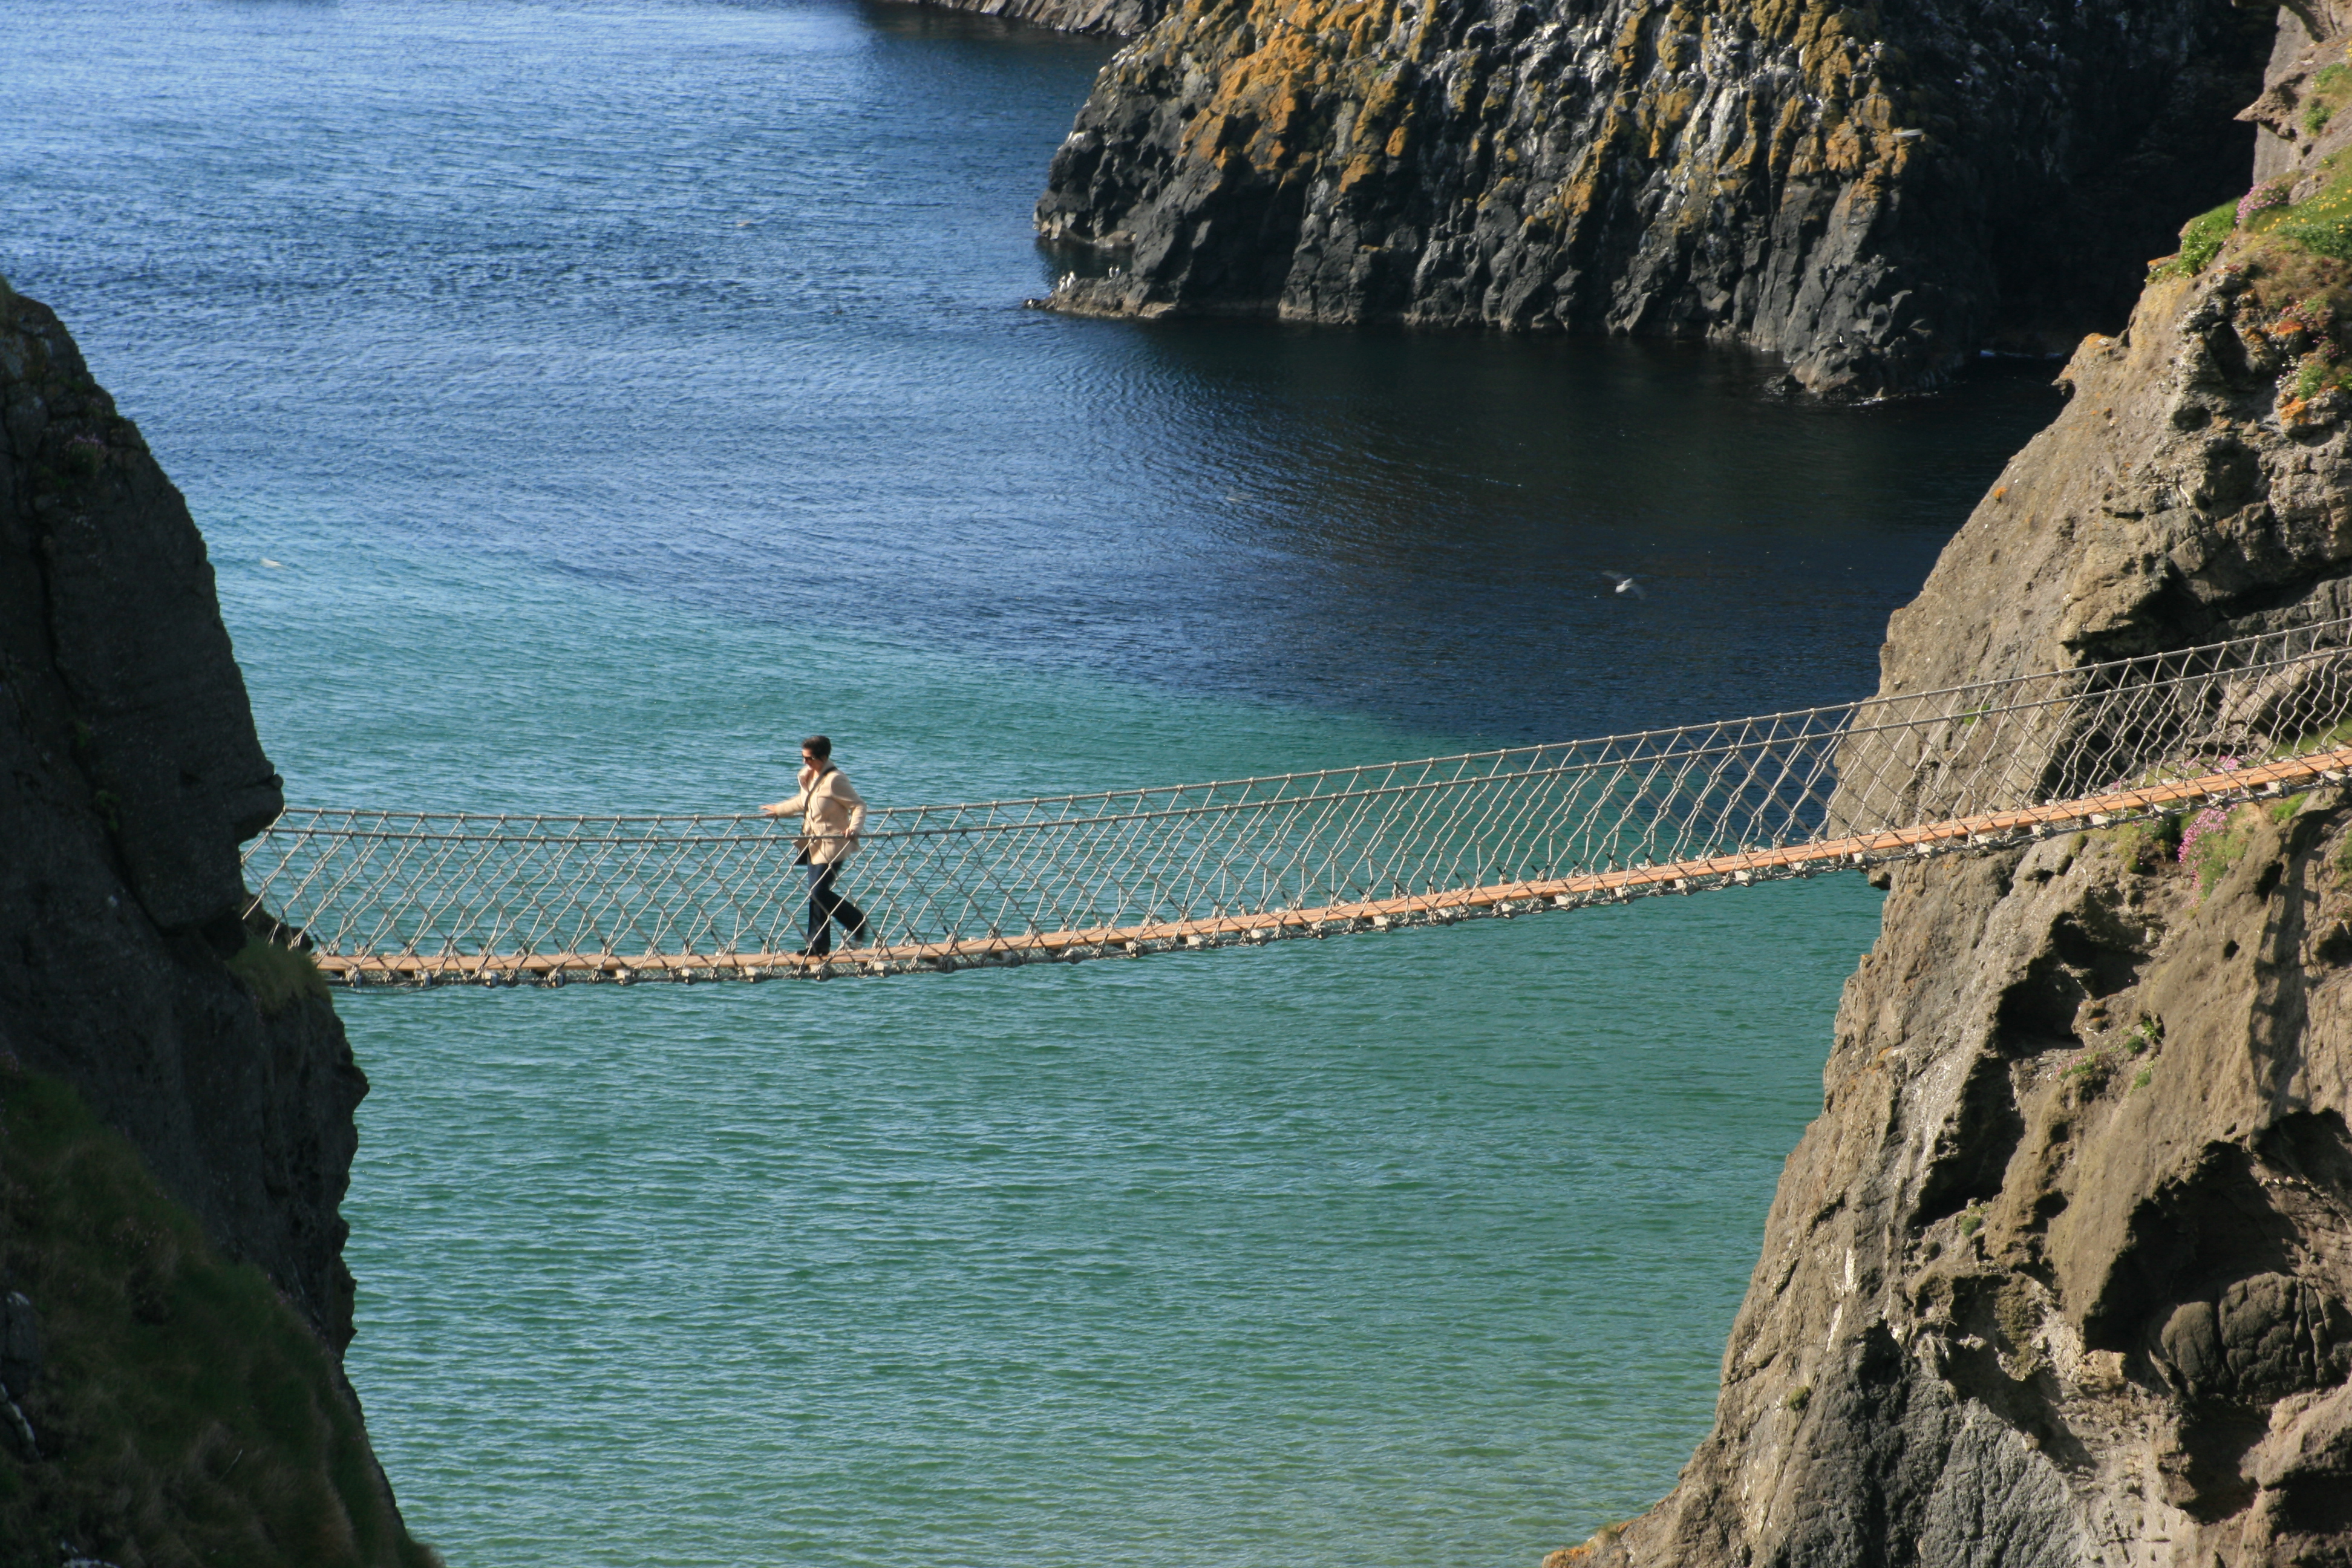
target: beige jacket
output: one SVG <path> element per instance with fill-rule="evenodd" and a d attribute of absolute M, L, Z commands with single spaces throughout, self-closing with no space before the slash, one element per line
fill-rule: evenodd
<path fill-rule="evenodd" d="M 803 816 L 806 830 L 800 842 L 813 864 L 826 865 L 846 858 L 855 846 L 849 841 L 861 830 L 866 812 L 866 803 L 838 767 L 829 767 L 820 775 L 805 765 L 798 773 L 799 794 L 762 809 L 771 816 Z"/>

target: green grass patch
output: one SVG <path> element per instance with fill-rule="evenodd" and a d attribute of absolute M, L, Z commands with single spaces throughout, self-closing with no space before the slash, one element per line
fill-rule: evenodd
<path fill-rule="evenodd" d="M 2102 837 L 2114 844 L 2123 866 L 2137 873 L 2146 873 L 2171 861 L 2176 856 L 2186 819 L 2179 814 L 2168 814 L 2097 831 Z"/>
<path fill-rule="evenodd" d="M 2343 64 L 2333 64 L 2321 69 L 2311 79 L 2301 118 L 2301 123 L 2305 132 L 2314 136 L 2320 135 L 2352 97 L 2352 68 Z"/>
<path fill-rule="evenodd" d="M 2240 310 L 2241 324 L 2256 326 L 2282 349 L 2303 362 L 2297 370 L 2294 394 L 2304 401 L 2346 381 L 2335 322 L 2352 318 L 2352 161 L 2338 153 L 2323 162 L 2321 187 L 2299 204 L 2284 201 L 2296 182 L 2284 176 L 2255 187 L 2241 205 L 2239 234 L 2228 243 L 2231 266 L 2242 272 L 2253 310 Z"/>
<path fill-rule="evenodd" d="M 2200 893 L 2206 892 L 2243 857 L 2250 846 L 2253 826 L 2243 807 L 2230 810 L 2216 826 L 2199 835 L 2189 852 Z"/>
<path fill-rule="evenodd" d="M 2352 177 L 2338 174 L 2306 200 L 2266 213 L 2257 231 L 2269 240 L 2294 245 L 2315 255 L 2340 261 L 2352 261 Z"/>
<path fill-rule="evenodd" d="M 310 955 L 249 933 L 245 947 L 227 961 L 227 968 L 254 996 L 263 1013 L 275 1016 L 306 999 L 325 999 L 330 994 L 327 982 Z"/>
<path fill-rule="evenodd" d="M 2318 354 L 2305 356 L 2299 364 L 2294 389 L 2294 398 L 2306 402 L 2326 391 L 2345 385 L 2348 375 L 2352 375 L 2352 369 Z"/>
<path fill-rule="evenodd" d="M 2260 756 L 2257 761 L 2273 761 L 2340 748 L 2352 744 L 2352 720 L 2347 720 L 2322 730 L 2304 732 L 2276 743 Z"/>
<path fill-rule="evenodd" d="M 2151 267 L 2150 279 L 2195 276 L 2214 260 L 2236 226 L 2236 202 L 2231 200 L 2194 217 L 2179 231 L 2180 249 L 2175 256 L 2162 259 Z"/>
<path fill-rule="evenodd" d="M 2182 247 L 2180 258 L 2190 274 L 2200 272 L 2214 259 L 2235 226 L 2235 202 L 2221 205 L 2190 220 L 2180 232 Z"/>
<path fill-rule="evenodd" d="M 2115 1066 L 2112 1057 L 2104 1047 L 2090 1051 L 2061 1075 L 2062 1081 L 2071 1081 L 2077 1085 L 2085 1099 L 2095 1097 L 2106 1088 Z"/>
<path fill-rule="evenodd" d="M 2322 302 L 2332 318 L 2352 313 L 2352 264 L 2315 254 L 2296 245 L 2274 241 L 2266 234 L 2258 232 L 2241 240 L 2245 248 L 2236 264 L 2242 268 L 2256 312 L 2283 312 Z M 2258 217 L 2251 226 L 2259 231 L 2267 214 Z"/>
<path fill-rule="evenodd" d="M 125 1138 L 98 1121 L 62 1081 L 0 1071 L 0 1213 L 5 1213 L 8 1275 L 41 1314 L 44 1365 L 21 1405 L 41 1441 L 38 1459 L 0 1445 L 0 1568 L 55 1568 L 58 1541 L 119 1563 L 233 1563 L 244 1568 L 430 1568 L 438 1559 L 406 1535 L 373 1479 L 359 1415 L 338 1387 L 332 1356 L 258 1268 L 221 1259 L 190 1214 L 163 1194 Z"/>

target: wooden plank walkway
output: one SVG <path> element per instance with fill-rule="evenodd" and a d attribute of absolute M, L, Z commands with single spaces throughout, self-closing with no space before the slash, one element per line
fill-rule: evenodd
<path fill-rule="evenodd" d="M 721 953 L 312 954 L 327 977 L 350 984 L 509 983 L 578 980 L 730 979 L 898 973 L 1206 947 L 1292 936 L 1394 928 L 1479 915 L 1530 912 L 1670 891 L 1689 891 L 1851 868 L 1906 857 L 1998 847 L 2026 836 L 2138 819 L 2173 811 L 2340 782 L 2352 771 L 2352 746 L 2169 783 L 2123 789 L 2084 798 L 1782 847 L 1562 878 L 1492 884 L 1350 903 L 1147 924 L 844 950 L 820 959 L 788 951 Z"/>

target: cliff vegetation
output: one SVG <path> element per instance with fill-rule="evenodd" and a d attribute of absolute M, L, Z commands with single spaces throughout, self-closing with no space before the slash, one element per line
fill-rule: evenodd
<path fill-rule="evenodd" d="M 41 1301 L 32 1362 L 12 1369 L 26 1386 L 0 1447 L 0 1566 L 56 1568 L 61 1542 L 126 1568 L 177 1563 L 432 1564 L 438 1559 L 409 1541 L 378 1479 L 357 1410 L 341 1390 L 333 1354 L 257 1267 L 225 1261 L 186 1209 L 163 1194 L 125 1137 L 99 1122 L 67 1084 L 0 1065 L 0 1214 L 6 1226 L 7 1287 L 25 1301 Z"/>

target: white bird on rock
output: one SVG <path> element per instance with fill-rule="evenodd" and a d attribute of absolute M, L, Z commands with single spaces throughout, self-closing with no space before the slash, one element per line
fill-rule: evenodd
<path fill-rule="evenodd" d="M 1647 597 L 1643 590 L 1633 576 L 1604 571 L 1600 574 L 1615 584 L 1613 591 L 1616 595 L 1638 599 Z"/>

